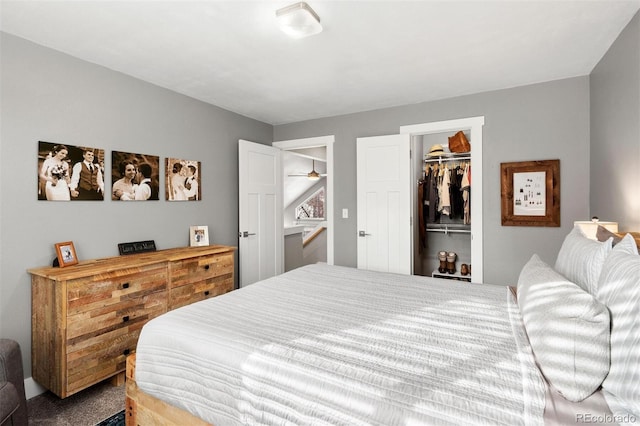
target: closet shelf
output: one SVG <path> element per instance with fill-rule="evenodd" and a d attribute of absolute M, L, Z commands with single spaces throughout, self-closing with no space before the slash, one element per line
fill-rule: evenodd
<path fill-rule="evenodd" d="M 440 232 L 445 233 L 446 236 L 449 233 L 471 233 L 471 225 L 457 224 L 428 224 L 426 228 L 426 232 Z"/>
<path fill-rule="evenodd" d="M 437 163 L 441 164 L 443 162 L 463 160 L 471 160 L 471 153 L 449 153 L 447 154 L 432 157 L 428 157 L 424 159 L 424 163 Z"/>

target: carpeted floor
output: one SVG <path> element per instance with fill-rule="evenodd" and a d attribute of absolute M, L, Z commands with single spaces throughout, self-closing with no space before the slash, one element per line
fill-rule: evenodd
<path fill-rule="evenodd" d="M 107 381 L 93 386 L 67 398 L 61 399 L 52 393 L 48 392 L 29 399 L 27 403 L 29 418 L 29 425 L 58 426 L 94 426 L 123 410 L 125 406 L 125 385 L 115 387 Z"/>

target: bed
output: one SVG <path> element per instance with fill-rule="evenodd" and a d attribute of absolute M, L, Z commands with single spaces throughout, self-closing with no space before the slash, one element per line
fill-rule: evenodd
<path fill-rule="evenodd" d="M 528 334 L 525 325 L 532 315 L 518 304 L 520 299 L 537 306 L 536 291 L 521 290 L 538 286 L 519 282 L 517 295 L 509 287 L 467 283 L 425 277 L 397 275 L 322 264 L 309 265 L 236 291 L 169 312 L 149 322 L 142 330 L 135 355 L 127 363 L 127 424 L 213 424 L 217 426 L 245 424 L 383 425 L 462 424 L 511 425 L 564 424 L 565 418 L 591 412 L 606 421 L 618 420 L 601 391 L 583 389 L 594 383 L 576 383 L 574 373 L 568 387 L 564 375 L 556 382 L 561 392 L 547 383 L 555 373 L 542 369 L 533 349 L 540 344 Z M 527 278 L 524 268 L 521 280 L 540 281 L 539 259 L 531 259 Z M 586 347 L 590 354 L 601 345 L 602 324 Z M 563 402 L 565 395 L 571 395 L 576 386 L 580 402 Z M 561 360 L 552 352 L 553 365 L 567 361 L 579 366 L 580 359 Z M 629 413 L 629 405 L 621 399 L 618 414 Z"/>

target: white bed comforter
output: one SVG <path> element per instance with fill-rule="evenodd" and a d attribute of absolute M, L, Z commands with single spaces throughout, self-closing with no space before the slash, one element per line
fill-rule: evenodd
<path fill-rule="evenodd" d="M 390 425 L 473 424 L 534 425 L 543 423 L 545 389 L 528 344 L 516 302 L 506 287 L 470 284 L 447 280 L 366 271 L 316 263 L 227 294 L 172 311 L 147 323 L 142 331 L 137 348 L 136 380 L 140 389 L 218 426 L 243 424 L 290 425 Z"/>

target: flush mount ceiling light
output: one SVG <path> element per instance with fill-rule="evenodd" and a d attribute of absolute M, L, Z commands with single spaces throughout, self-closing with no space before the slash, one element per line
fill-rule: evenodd
<path fill-rule="evenodd" d="M 280 9 L 276 11 L 276 15 L 280 29 L 292 38 L 301 38 L 320 33 L 322 29 L 319 16 L 315 12 L 306 2 L 299 2 Z"/>

